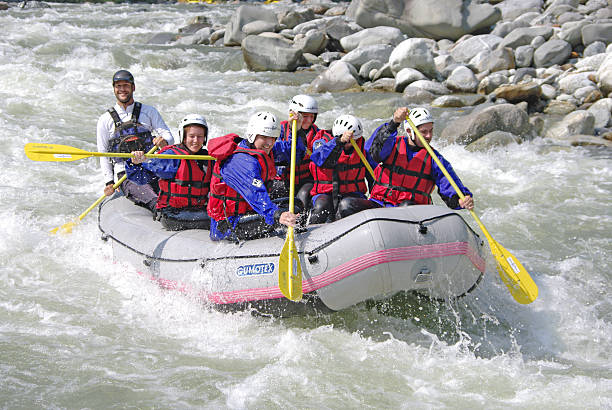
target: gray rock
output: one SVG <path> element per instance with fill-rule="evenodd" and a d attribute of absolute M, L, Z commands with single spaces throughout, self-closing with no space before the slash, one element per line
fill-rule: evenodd
<path fill-rule="evenodd" d="M 333 92 L 349 90 L 351 89 L 360 90 L 359 84 L 357 80 L 358 73 L 354 66 L 343 61 L 335 61 L 330 64 L 329 68 L 314 79 L 310 85 L 310 90 L 315 93 Z"/>
<path fill-rule="evenodd" d="M 493 50 L 504 40 L 500 37 L 488 34 L 484 34 L 471 37 L 456 43 L 454 47 L 451 48 L 450 52 L 454 60 L 460 63 L 467 63 L 480 52 L 484 50 Z"/>
<path fill-rule="evenodd" d="M 546 42 L 546 39 L 542 36 L 538 36 L 534 37 L 530 44 L 534 49 L 535 50 Z"/>
<path fill-rule="evenodd" d="M 343 49 L 348 52 L 360 47 L 377 44 L 384 44 L 396 46 L 404 40 L 404 36 L 398 28 L 394 27 L 375 27 L 373 28 L 369 28 L 344 37 L 340 39 L 340 43 Z"/>
<path fill-rule="evenodd" d="M 393 49 L 388 59 L 393 73 L 396 74 L 403 68 L 413 68 L 432 78 L 436 76 L 436 70 L 433 56 L 431 40 L 420 38 L 410 38 L 402 42 Z"/>
<path fill-rule="evenodd" d="M 256 20 L 250 22 L 243 25 L 242 30 L 246 36 L 251 35 L 257 35 L 266 32 L 276 32 L 280 26 L 275 22 L 269 22 L 260 20 Z"/>
<path fill-rule="evenodd" d="M 427 77 L 419 71 L 415 69 L 411 68 L 402 68 L 395 76 L 395 91 L 399 92 L 403 92 L 406 87 L 412 83 L 419 80 L 427 80 Z"/>
<path fill-rule="evenodd" d="M 515 48 L 524 45 L 529 45 L 535 37 L 542 36 L 547 40 L 552 36 L 553 32 L 552 27 L 539 26 L 537 27 L 523 27 L 515 29 L 500 42 L 499 47 L 504 47 Z"/>
<path fill-rule="evenodd" d="M 595 72 L 587 71 L 589 72 L 570 73 L 564 76 L 558 80 L 559 90 L 563 93 L 570 94 L 574 94 L 574 92 L 580 88 L 587 86 L 593 86 L 597 85 L 591 80 L 595 78 Z"/>
<path fill-rule="evenodd" d="M 549 67 L 557 64 L 561 64 L 565 63 L 571 54 L 572 48 L 570 44 L 563 40 L 555 39 L 551 39 L 535 50 L 534 55 L 534 65 L 537 67 Z"/>
<path fill-rule="evenodd" d="M 584 110 L 578 110 L 568 114 L 560 121 L 555 122 L 552 126 L 545 131 L 545 137 L 550 138 L 557 139 L 566 137 L 577 134 L 582 134 L 593 135 L 595 118 L 592 114 Z"/>
<path fill-rule="evenodd" d="M 320 31 L 316 30 L 311 30 L 306 33 L 307 34 L 296 36 L 294 43 L 294 47 L 301 49 L 303 53 L 307 53 L 315 55 L 319 55 L 325 50 L 328 40 L 324 33 Z"/>
<path fill-rule="evenodd" d="M 521 138 L 510 132 L 496 130 L 484 135 L 480 138 L 466 146 L 465 149 L 471 152 L 485 152 L 497 147 L 501 147 L 513 144 L 519 144 L 522 142 Z"/>
<path fill-rule="evenodd" d="M 561 30 L 557 33 L 557 37 L 562 40 L 564 40 L 571 44 L 574 47 L 582 43 L 582 28 L 590 23 L 586 20 L 581 20 L 583 21 L 567 22 L 561 26 Z"/>
<path fill-rule="evenodd" d="M 377 45 L 370 45 L 353 50 L 341 58 L 341 60 L 354 66 L 358 70 L 362 65 L 371 60 L 388 61 L 394 47 L 387 45 L 379 44 Z"/>
<path fill-rule="evenodd" d="M 522 15 L 531 12 L 535 12 L 540 13 L 543 5 L 543 0 L 506 0 L 496 4 L 496 7 L 500 9 L 502 13 L 502 18 L 505 20 L 513 20 Z"/>
<path fill-rule="evenodd" d="M 370 79 L 369 75 L 372 70 L 376 69 L 380 69 L 383 65 L 382 61 L 376 60 L 370 60 L 361 66 L 359 70 L 359 75 L 361 78 Z"/>
<path fill-rule="evenodd" d="M 606 48 L 606 44 L 604 42 L 600 41 L 595 41 L 587 46 L 584 50 L 583 55 L 585 57 L 590 57 L 598 54 L 605 53 Z"/>
<path fill-rule="evenodd" d="M 434 107 L 447 108 L 455 108 L 464 107 L 466 104 L 460 97 L 451 95 L 449 96 L 443 96 L 439 97 L 432 101 L 430 105 Z"/>
<path fill-rule="evenodd" d="M 435 98 L 434 94 L 421 88 L 409 86 L 404 89 L 402 97 L 404 101 L 408 104 L 426 104 L 431 102 Z"/>
<path fill-rule="evenodd" d="M 476 91 L 480 94 L 489 94 L 502 85 L 508 83 L 508 77 L 500 73 L 493 73 L 482 79 L 479 84 Z"/>
<path fill-rule="evenodd" d="M 597 101 L 590 106 L 587 111 L 593 115 L 594 119 L 594 128 L 603 128 L 607 127 L 612 126 L 612 120 L 611 116 L 612 110 L 612 98 L 604 98 Z"/>
<path fill-rule="evenodd" d="M 225 29 L 221 29 L 214 31 L 209 38 L 210 44 L 215 44 L 218 40 L 223 39 L 223 38 L 225 34 Z"/>
<path fill-rule="evenodd" d="M 558 140 L 568 143 L 572 146 L 600 146 L 605 147 L 612 148 L 612 141 L 610 141 L 600 137 L 589 135 L 577 134 L 569 135 L 556 138 Z"/>
<path fill-rule="evenodd" d="M 599 41 L 603 42 L 606 44 L 612 43 L 612 22 L 607 23 L 603 23 L 589 24 L 582 27 L 582 43 L 586 46 L 594 42 Z"/>
<path fill-rule="evenodd" d="M 434 81 L 426 80 L 418 80 L 410 84 L 410 87 L 414 87 L 423 89 L 433 94 L 438 95 L 443 95 L 450 94 L 450 90 L 442 84 Z"/>
<path fill-rule="evenodd" d="M 592 94 L 597 91 L 598 93 L 598 90 L 595 85 L 591 85 L 593 86 L 588 86 L 582 87 L 576 90 L 573 95 L 576 100 L 578 101 L 579 105 L 583 104 L 587 98 L 591 98 L 591 97 L 596 94 Z"/>
<path fill-rule="evenodd" d="M 599 89 L 606 95 L 612 92 L 612 53 L 607 53 L 606 57 L 597 71 L 597 75 L 599 79 L 598 84 Z"/>
<path fill-rule="evenodd" d="M 329 38 L 338 42 L 340 48 L 340 40 L 345 37 L 354 34 L 364 29 L 354 22 L 348 20 L 344 17 L 337 17 L 327 20 L 323 20 L 324 24 L 323 29 L 324 27 L 325 32 Z"/>
<path fill-rule="evenodd" d="M 553 86 L 549 84 L 542 84 L 541 87 L 542 93 L 541 98 L 548 100 L 553 100 L 557 95 L 557 89 Z"/>
<path fill-rule="evenodd" d="M 309 8 L 299 8 L 297 9 L 290 9 L 280 13 L 277 16 L 278 22 L 289 29 L 293 29 L 295 27 L 299 24 L 315 19 L 315 14 L 313 10 Z"/>
<path fill-rule="evenodd" d="M 319 55 L 319 56 L 323 62 L 327 65 L 329 65 L 334 61 L 342 59 L 343 53 L 337 52 L 325 52 Z"/>
<path fill-rule="evenodd" d="M 464 66 L 457 66 L 450 75 L 445 82 L 447 88 L 452 91 L 463 93 L 474 93 L 477 88 L 479 83 L 476 77 L 472 71 L 468 68 Z"/>
<path fill-rule="evenodd" d="M 512 80 L 512 83 L 516 84 L 519 83 L 524 80 L 529 80 L 533 79 L 537 77 L 537 73 L 535 69 L 531 67 L 527 67 L 529 68 L 521 68 L 516 70 Z"/>
<path fill-rule="evenodd" d="M 367 91 L 391 92 L 394 91 L 395 81 L 391 78 L 381 78 L 377 80 L 363 85 L 363 91 Z"/>
<path fill-rule="evenodd" d="M 515 62 L 514 53 L 512 49 L 507 47 L 499 47 L 491 53 L 489 61 L 487 65 L 487 69 L 491 72 L 514 69 L 515 67 Z"/>
<path fill-rule="evenodd" d="M 517 47 L 514 54 L 516 67 L 530 67 L 532 64 L 534 51 L 535 49 L 530 45 L 526 45 Z"/>
<path fill-rule="evenodd" d="M 602 53 L 587 57 L 582 59 L 576 63 L 576 68 L 581 71 L 597 71 L 600 67 L 606 57 L 606 53 Z"/>
<path fill-rule="evenodd" d="M 177 34 L 164 32 L 165 33 L 158 33 L 152 36 L 147 42 L 147 44 L 168 44 L 172 43 L 177 40 Z"/>
<path fill-rule="evenodd" d="M 530 138 L 533 134 L 533 129 L 529 121 L 529 117 L 525 111 L 511 104 L 498 104 L 473 112 L 466 116 L 461 117 L 451 122 L 445 127 L 440 136 L 444 139 L 452 143 L 470 144 L 488 133 L 496 131 L 502 131 L 509 132 L 523 139 Z"/>
<path fill-rule="evenodd" d="M 331 8 L 326 11 L 325 10 L 324 16 L 340 16 L 345 14 L 348 7 L 347 5 L 340 5 L 332 7 Z"/>
<path fill-rule="evenodd" d="M 555 115 L 565 115 L 576 110 L 577 106 L 574 104 L 568 101 L 551 100 L 546 107 L 543 112 L 546 114 Z"/>
<path fill-rule="evenodd" d="M 252 35 L 246 37 L 242 42 L 242 47 L 243 57 L 248 69 L 254 71 L 295 71 L 302 57 L 302 50 L 292 47 L 291 43 L 286 40 L 278 38 L 267 37 L 260 35 Z"/>
<path fill-rule="evenodd" d="M 246 38 L 246 34 L 242 30 L 243 26 L 251 22 L 259 20 L 277 25 L 278 21 L 274 13 L 271 13 L 269 8 L 251 5 L 241 5 L 232 16 L 226 27 L 226 31 L 224 37 L 224 46 L 234 46 L 241 45 L 243 39 Z"/>
<path fill-rule="evenodd" d="M 523 101 L 532 103 L 536 102 L 541 96 L 541 86 L 535 82 L 528 82 L 530 83 L 508 84 L 501 85 L 492 93 L 497 98 L 501 98 L 512 103 L 517 103 Z"/>
<path fill-rule="evenodd" d="M 568 11 L 563 13 L 557 17 L 557 23 L 559 24 L 563 24 L 568 22 L 577 21 L 581 21 L 585 18 L 582 14 L 575 11 Z"/>
<path fill-rule="evenodd" d="M 447 73 L 445 73 L 447 68 L 452 65 L 456 65 L 456 62 L 450 54 L 445 54 L 434 57 L 434 62 L 436 70 L 440 73 L 445 77 L 449 77 L 448 76 L 452 70 L 452 69 Z"/>
<path fill-rule="evenodd" d="M 375 74 L 371 76 L 372 81 L 375 81 L 382 78 L 394 78 L 394 76 L 391 70 L 390 65 L 389 63 L 385 63 L 380 69 L 376 70 Z"/>
<path fill-rule="evenodd" d="M 475 2 L 464 2 L 460 0 L 438 0 L 434 2 L 427 0 L 398 1 L 394 0 L 360 0 L 355 6 L 351 6 L 347 11 L 347 16 L 351 17 L 361 26 L 367 28 L 382 26 L 390 26 L 399 28 L 402 32 L 410 37 L 426 37 L 438 40 L 444 38 L 456 40 L 465 34 L 476 32 L 490 27 L 501 18 L 501 11 L 488 4 L 479 4 Z"/>

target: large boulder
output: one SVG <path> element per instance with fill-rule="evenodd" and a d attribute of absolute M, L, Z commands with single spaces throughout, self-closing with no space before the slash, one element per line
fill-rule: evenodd
<path fill-rule="evenodd" d="M 256 71 L 295 71 L 303 57 L 301 49 L 292 47 L 292 42 L 279 38 L 260 35 L 252 35 L 246 37 L 242 42 L 243 58 L 249 70 Z"/>
<path fill-rule="evenodd" d="M 532 137 L 533 133 L 533 129 L 526 111 L 512 104 L 500 104 L 487 107 L 482 110 L 475 111 L 468 115 L 457 119 L 449 123 L 441 133 L 440 137 L 452 143 L 469 144 L 494 131 L 503 131 L 508 132 L 523 139 Z"/>
<path fill-rule="evenodd" d="M 504 40 L 498 36 L 490 34 L 484 34 L 471 37 L 458 42 L 451 48 L 450 53 L 454 60 L 461 63 L 469 63 L 471 59 L 484 50 L 492 51 Z"/>
<path fill-rule="evenodd" d="M 598 83 L 599 88 L 606 96 L 612 93 L 612 53 L 607 53 L 607 54 L 604 60 L 597 71 Z"/>
<path fill-rule="evenodd" d="M 612 43 L 612 21 L 607 23 L 603 23 L 589 24 L 582 27 L 582 40 L 584 45 L 586 46 L 597 41 L 600 41 L 606 44 Z"/>
<path fill-rule="evenodd" d="M 243 29 L 246 24 L 256 21 L 266 22 L 276 26 L 279 23 L 276 16 L 267 6 L 241 5 L 235 12 L 226 26 L 226 31 L 224 37 L 224 46 L 236 46 L 241 45 L 242 41 L 247 36 Z"/>
<path fill-rule="evenodd" d="M 358 81 L 357 82 L 358 73 L 354 66 L 343 61 L 334 61 L 329 67 L 329 68 L 318 76 L 311 82 L 310 87 L 311 92 L 315 93 L 334 92 L 352 89 L 361 90 Z"/>
<path fill-rule="evenodd" d="M 371 60 L 388 61 L 393 49 L 392 46 L 384 44 L 378 44 L 361 47 L 353 50 L 344 56 L 343 56 L 341 60 L 354 66 L 358 71 L 362 65 Z"/>
<path fill-rule="evenodd" d="M 367 28 L 382 26 L 390 26 L 398 28 L 410 37 L 426 37 L 438 40 L 444 38 L 456 40 L 466 34 L 470 34 L 490 27 L 501 19 L 501 12 L 496 8 L 488 4 L 481 4 L 459 0 L 353 0 L 346 14 L 352 18 L 361 26 Z"/>
<path fill-rule="evenodd" d="M 454 69 L 450 75 L 445 82 L 446 87 L 452 91 L 463 93 L 474 93 L 477 88 L 479 83 L 474 73 L 467 67 L 460 65 Z"/>
<path fill-rule="evenodd" d="M 582 134 L 585 135 L 593 135 L 594 131 L 595 117 L 590 112 L 583 110 L 578 110 L 568 114 L 560 121 L 556 121 L 550 128 L 545 131 L 545 136 L 554 139 L 562 139 L 574 135 Z"/>
<path fill-rule="evenodd" d="M 565 63 L 571 54 L 572 48 L 571 44 L 563 40 L 557 39 L 551 39 L 536 49 L 533 57 L 535 67 L 549 67 L 557 64 L 561 64 Z"/>
<path fill-rule="evenodd" d="M 349 52 L 357 48 L 362 47 L 367 45 L 382 44 L 392 45 L 395 46 L 404 40 L 404 36 L 398 28 L 392 27 L 375 27 L 373 28 L 369 28 L 344 37 L 340 39 L 340 43 L 345 51 Z"/>
<path fill-rule="evenodd" d="M 437 71 L 436 70 L 433 53 L 431 49 L 432 45 L 430 39 L 420 38 L 411 38 L 401 42 L 398 46 L 394 48 L 388 60 L 390 64 L 392 72 L 396 74 L 404 68 L 413 68 L 423 73 L 431 78 L 435 77 Z"/>
<path fill-rule="evenodd" d="M 543 37 L 548 40 L 553 34 L 553 28 L 545 26 L 537 26 L 535 27 L 521 27 L 514 30 L 505 37 L 499 46 L 502 47 L 516 48 L 525 45 L 529 45 L 537 37 Z"/>

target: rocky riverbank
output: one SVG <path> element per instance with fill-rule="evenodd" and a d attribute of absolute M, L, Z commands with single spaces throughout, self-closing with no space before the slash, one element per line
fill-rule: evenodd
<path fill-rule="evenodd" d="M 502 1 L 420 0 L 354 0 L 349 3 L 335 3 L 324 0 L 306 0 L 299 4 L 285 1 L 269 5 L 248 3 L 238 6 L 227 25 L 211 24 L 204 7 L 203 14 L 175 33 L 160 33 L 150 38 L 149 43 L 181 46 L 202 44 L 223 47 L 241 47 L 246 68 L 255 71 L 281 71 L 314 70 L 319 74 L 310 85 L 311 94 L 330 92 L 395 92 L 409 105 L 427 105 L 435 107 L 472 107 L 465 116 L 447 125 L 439 136 L 450 141 L 468 144 L 470 149 L 483 149 L 540 136 L 563 141 L 572 145 L 600 145 L 612 148 L 612 0 L 506 0 Z"/>

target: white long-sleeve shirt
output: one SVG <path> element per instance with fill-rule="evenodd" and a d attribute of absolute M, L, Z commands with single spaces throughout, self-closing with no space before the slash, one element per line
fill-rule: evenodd
<path fill-rule="evenodd" d="M 142 104 L 138 122 L 145 126 L 150 127 L 151 133 L 155 136 L 162 136 L 171 146 L 174 142 L 174 138 L 169 128 L 166 124 L 157 110 L 153 107 L 148 105 Z M 97 124 L 97 148 L 99 152 L 110 152 L 109 142 L 115 132 L 115 125 L 110 113 L 107 111 L 99 117 Z M 119 172 L 124 170 L 124 163 L 114 163 L 109 157 L 100 157 L 100 165 L 106 182 L 114 180 L 115 172 Z M 134 107 L 134 103 L 130 105 L 125 109 L 117 103 L 114 108 L 122 122 L 128 122 L 131 118 Z"/>

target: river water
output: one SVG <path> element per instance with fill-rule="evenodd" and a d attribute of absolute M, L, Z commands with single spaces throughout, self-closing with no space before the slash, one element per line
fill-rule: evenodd
<path fill-rule="evenodd" d="M 136 99 L 157 107 L 173 130 L 182 115 L 195 111 L 208 117 L 211 135 L 243 131 L 249 115 L 264 107 L 285 118 L 289 98 L 306 90 L 315 73 L 251 73 L 244 69 L 240 49 L 205 46 L 174 47 L 145 44 L 155 32 L 175 32 L 193 16 L 206 14 L 212 22 L 226 23 L 237 5 L 53 5 L 47 9 L 12 9 L 0 12 L 0 153 L 4 163 L 0 181 L 0 395 L 1 408 L 365 408 L 612 408 L 612 249 L 611 240 L 612 156 L 609 150 L 562 147 L 542 139 L 485 153 L 470 153 L 460 146 L 438 146 L 475 195 L 478 214 L 495 239 L 522 261 L 540 288 L 539 300 L 527 306 L 516 304 L 491 268 L 477 290 L 456 302 L 435 303 L 407 294 L 388 303 L 367 303 L 330 315 L 276 319 L 257 317 L 245 312 L 230 314 L 211 311 L 186 295 L 162 290 L 139 275 L 133 267 L 113 262 L 110 245 L 100 240 L 94 211 L 67 236 L 48 235 L 48 231 L 75 218 L 99 197 L 104 181 L 95 158 L 66 163 L 32 162 L 23 154 L 26 141 L 65 144 L 95 152 L 95 127 L 98 116 L 114 103 L 110 78 L 118 68 L 128 68 L 136 77 Z M 343 112 L 361 117 L 369 133 L 400 104 L 396 94 L 330 93 L 316 96 L 322 109 L 316 123 L 326 128 Z M 442 124 L 458 114 L 451 110 L 433 110 Z M 465 219 L 479 231 L 467 212 Z"/>

